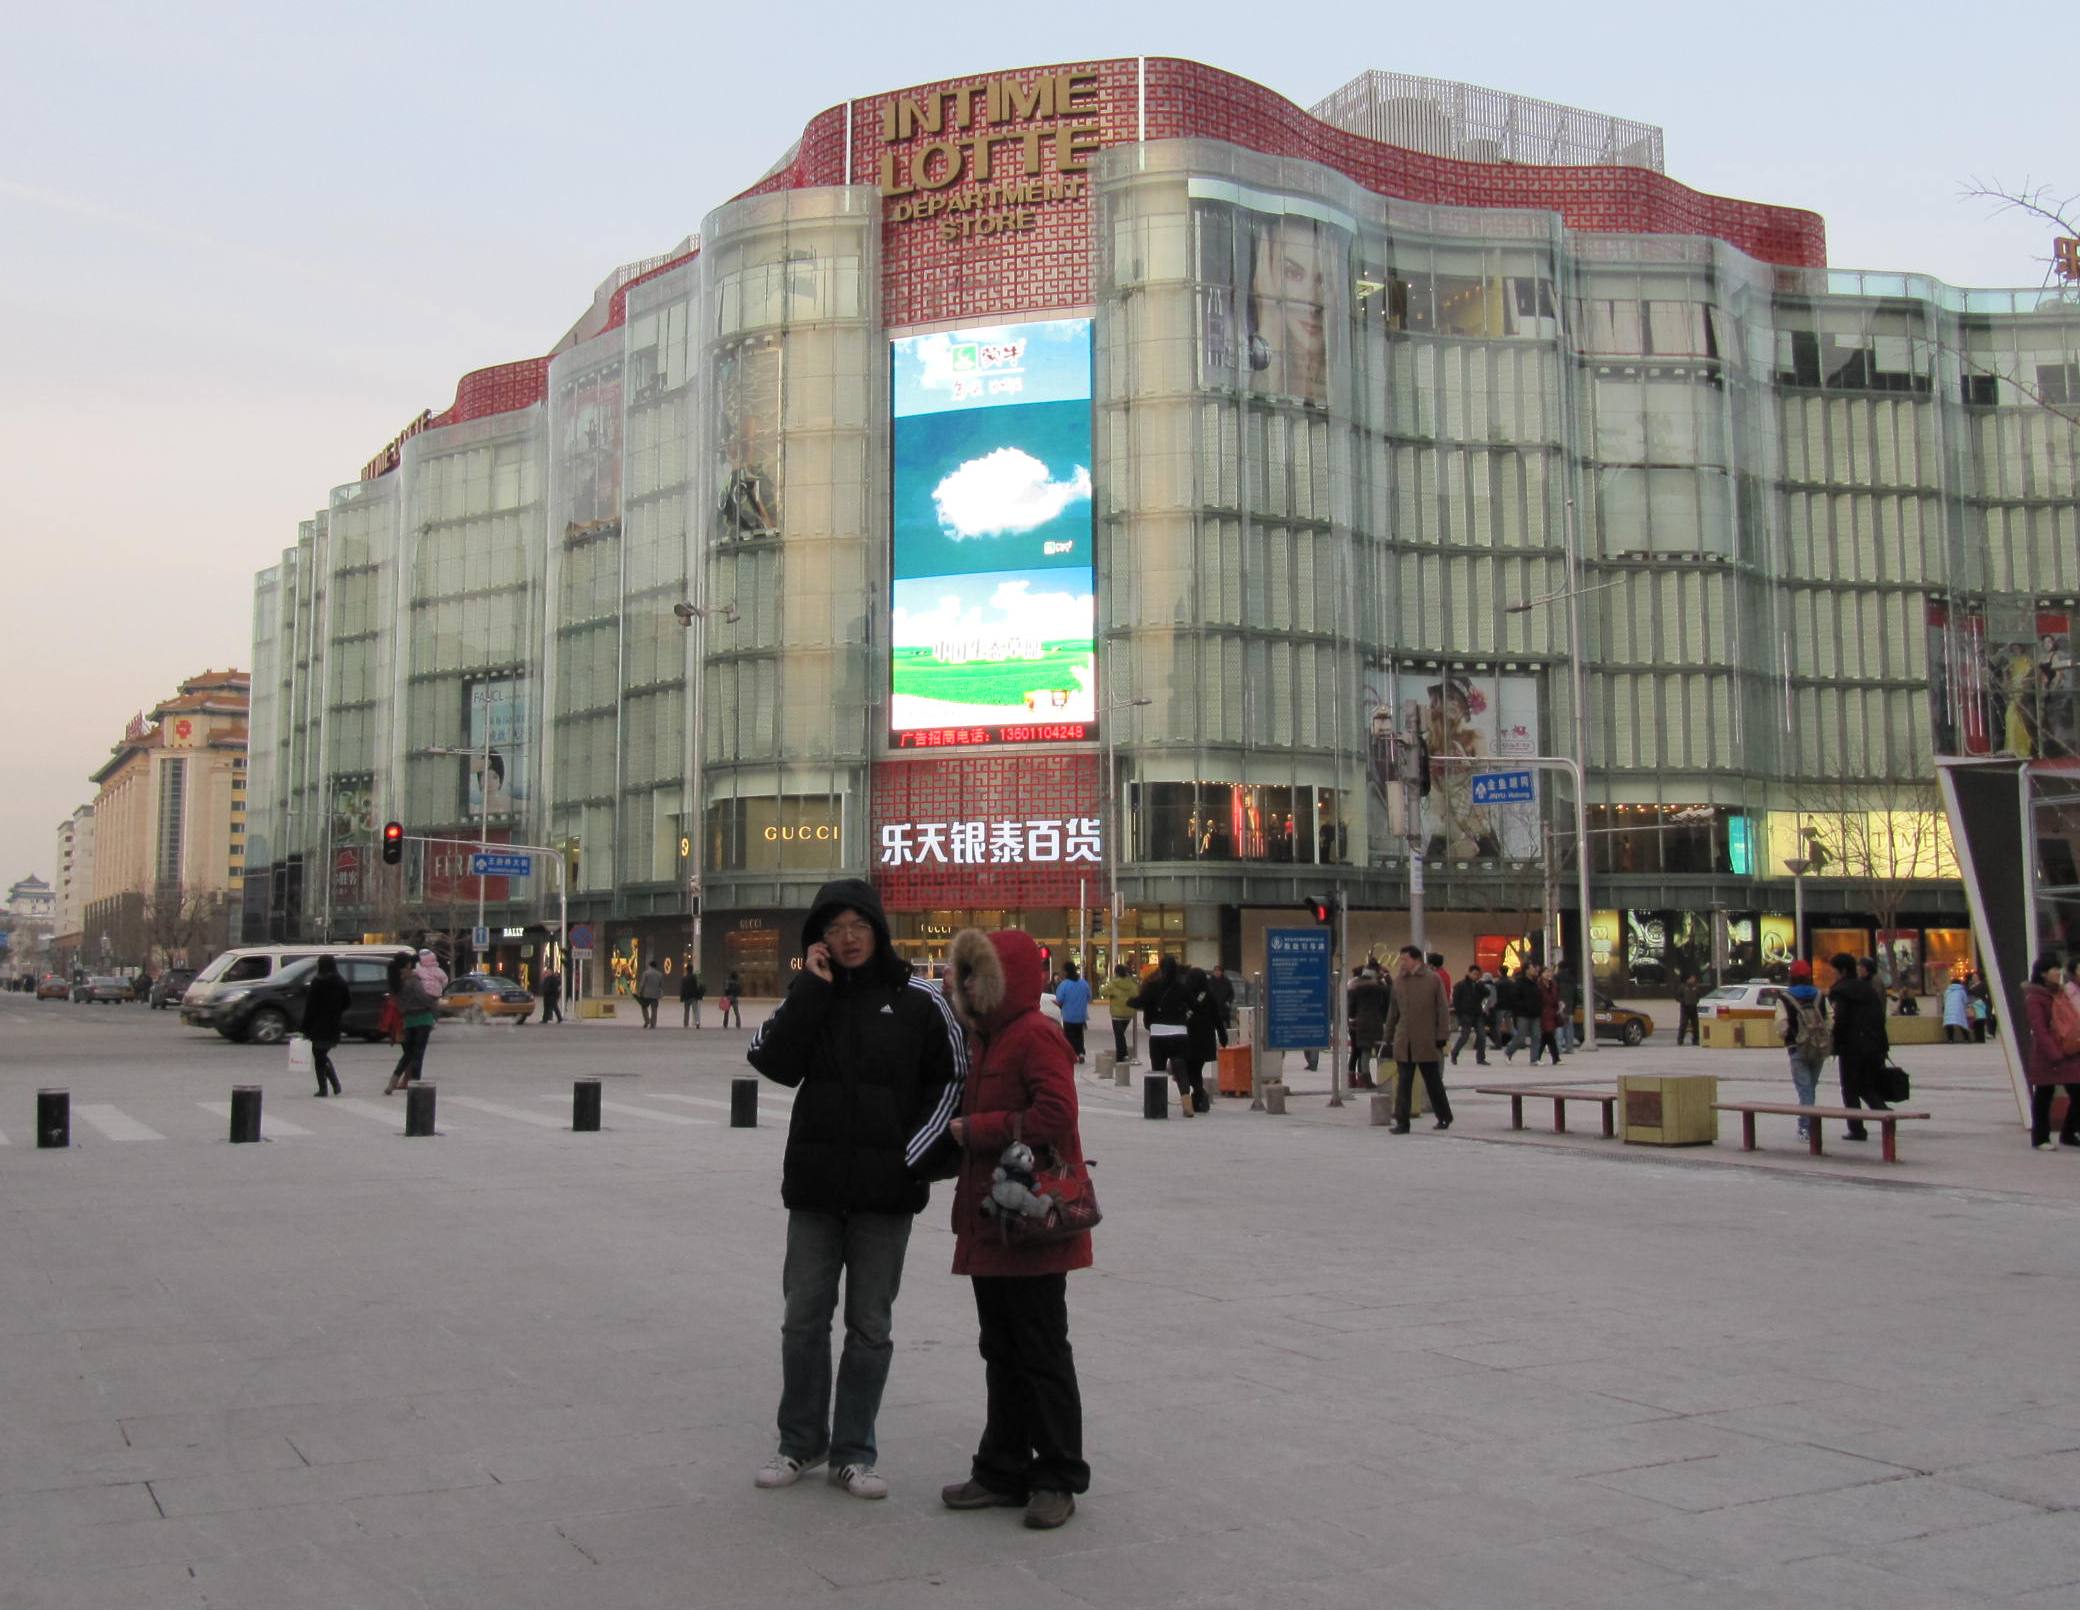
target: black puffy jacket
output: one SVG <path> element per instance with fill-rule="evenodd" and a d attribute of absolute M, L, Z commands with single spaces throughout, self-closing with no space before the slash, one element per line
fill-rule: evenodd
<path fill-rule="evenodd" d="M 959 1111 L 967 1067 L 965 1036 L 937 987 L 916 977 L 895 953 L 879 898 L 865 882 L 841 879 L 820 889 L 803 933 L 804 951 L 842 908 L 855 909 L 873 925 L 877 938 L 875 956 L 859 970 L 841 970 L 827 983 L 805 969 L 796 976 L 777 1012 L 756 1032 L 747 1054 L 752 1067 L 777 1083 L 797 1089 L 783 1164 L 782 1197 L 788 1209 L 829 1213 L 921 1211 L 929 1197 L 929 1179 L 957 1159 L 945 1126 Z"/>

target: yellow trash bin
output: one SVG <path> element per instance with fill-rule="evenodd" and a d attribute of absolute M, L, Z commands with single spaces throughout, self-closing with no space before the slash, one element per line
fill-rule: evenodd
<path fill-rule="evenodd" d="M 1717 1140 L 1716 1077 L 1707 1075 L 1626 1075 L 1620 1076 L 1619 1130 L 1624 1143 L 1668 1146 L 1709 1144 Z"/>

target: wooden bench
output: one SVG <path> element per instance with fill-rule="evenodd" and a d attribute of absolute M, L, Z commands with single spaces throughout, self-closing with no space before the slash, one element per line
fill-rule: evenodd
<path fill-rule="evenodd" d="M 1816 1157 L 1823 1155 L 1823 1119 L 1880 1125 L 1883 1157 L 1886 1162 L 1897 1162 L 1896 1125 L 1898 1121 L 1927 1120 L 1931 1115 L 1924 1111 L 1856 1109 L 1834 1106 L 1803 1106 L 1792 1103 L 1760 1102 L 1723 1102 L 1714 1104 L 1715 1111 L 1740 1113 L 1742 1120 L 1742 1150 L 1756 1150 L 1755 1118 L 1757 1114 L 1777 1114 L 1794 1116 L 1807 1120 L 1810 1154 Z"/>
<path fill-rule="evenodd" d="M 1554 1110 L 1553 1129 L 1555 1133 L 1567 1133 L 1565 1106 L 1568 1101 L 1590 1101 L 1598 1103 L 1602 1110 L 1602 1132 L 1605 1137 L 1615 1136 L 1615 1107 L 1620 1094 L 1615 1090 L 1562 1086 L 1535 1086 L 1476 1086 L 1476 1093 L 1508 1096 L 1511 1106 L 1511 1129 L 1523 1129 L 1523 1103 L 1526 1098 L 1551 1099 Z"/>

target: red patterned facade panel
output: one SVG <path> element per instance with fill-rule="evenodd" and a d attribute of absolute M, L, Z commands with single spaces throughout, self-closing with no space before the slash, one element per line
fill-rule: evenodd
<path fill-rule="evenodd" d="M 973 756 L 883 762 L 874 766 L 870 873 L 888 909 L 903 911 L 979 907 L 1063 907 L 1102 900 L 1104 861 L 1100 839 L 1101 795 L 1099 756 L 1088 754 Z"/>
<path fill-rule="evenodd" d="M 621 327 L 625 323 L 627 297 L 633 288 L 659 276 L 668 273 L 693 260 L 698 256 L 698 248 L 671 259 L 655 268 L 633 278 L 615 290 L 610 298 L 608 318 L 600 333 Z"/>
<path fill-rule="evenodd" d="M 432 420 L 433 427 L 447 426 L 528 407 L 544 398 L 550 359 L 544 355 L 473 371 L 460 379 L 452 407 Z"/>

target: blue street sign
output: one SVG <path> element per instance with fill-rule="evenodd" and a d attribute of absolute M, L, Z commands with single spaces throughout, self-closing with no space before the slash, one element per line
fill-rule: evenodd
<path fill-rule="evenodd" d="M 1535 803 L 1534 772 L 1528 769 L 1501 771 L 1487 771 L 1474 774 L 1471 780 L 1471 803 L 1477 806 L 1519 803 Z"/>
<path fill-rule="evenodd" d="M 473 852 L 471 859 L 472 873 L 477 876 L 496 876 L 523 877 L 529 875 L 532 864 L 530 856 L 520 854 Z"/>
<path fill-rule="evenodd" d="M 1267 932 L 1265 1047 L 1277 1050 L 1319 1048 L 1332 1044 L 1331 993 L 1331 933 L 1324 927 L 1297 929 L 1272 929 Z"/>

